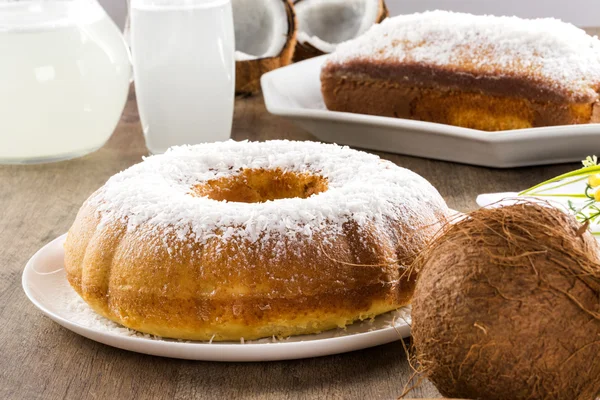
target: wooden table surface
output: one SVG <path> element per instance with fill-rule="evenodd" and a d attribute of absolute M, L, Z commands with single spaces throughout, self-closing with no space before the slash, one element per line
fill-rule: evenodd
<path fill-rule="evenodd" d="M 140 161 L 146 153 L 134 99 L 131 95 L 121 121 L 109 142 L 100 150 L 83 158 L 53 164 L 26 166 L 0 166 L 0 399 L 118 398 L 160 399 L 167 398 L 188 399 L 247 398 L 300 399 L 317 398 L 396 399 L 412 373 L 400 342 L 345 354 L 304 360 L 262 363 L 220 363 L 187 361 L 149 356 L 121 350 L 91 341 L 61 327 L 46 317 L 29 302 L 21 287 L 21 275 L 26 262 L 40 247 L 68 230 L 82 202 L 112 175 Z M 576 164 L 497 170 L 383 153 L 376 154 L 422 175 L 438 188 L 450 207 L 463 211 L 476 209 L 475 198 L 479 193 L 519 190 L 577 167 Z M 279 139 L 314 140 L 311 135 L 287 121 L 266 113 L 261 96 L 237 100 L 232 138 L 256 140 Z M 432 384 L 426 382 L 408 397 L 440 397 Z"/>

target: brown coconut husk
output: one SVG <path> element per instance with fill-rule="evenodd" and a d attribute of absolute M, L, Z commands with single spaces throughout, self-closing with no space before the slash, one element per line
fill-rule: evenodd
<path fill-rule="evenodd" d="M 236 72 L 235 92 L 239 95 L 244 95 L 253 94 L 261 90 L 260 79 L 263 74 L 284 66 L 291 64 L 296 46 L 296 31 L 297 27 L 295 15 L 291 0 L 282 0 L 285 5 L 288 24 L 287 40 L 286 43 L 278 56 L 252 60 L 236 61 Z"/>
<path fill-rule="evenodd" d="M 305 43 L 297 42 L 295 51 L 293 61 L 296 62 L 315 57 L 320 56 L 325 54 L 324 52 L 311 45 L 310 43 Z M 380 23 L 389 16 L 389 11 L 386 5 L 384 0 L 379 0 L 380 4 L 379 8 L 378 17 L 376 21 L 377 24 Z M 293 3 L 298 4 L 304 0 L 298 0 Z"/>
<path fill-rule="evenodd" d="M 480 209 L 453 223 L 418 258 L 413 268 L 419 275 L 414 296 L 412 313 L 413 355 L 422 376 L 429 378 L 444 396 L 477 399 L 531 399 L 585 400 L 594 399 L 600 392 L 600 272 L 598 244 L 591 234 L 572 217 L 548 205 L 521 202 L 513 206 Z"/>

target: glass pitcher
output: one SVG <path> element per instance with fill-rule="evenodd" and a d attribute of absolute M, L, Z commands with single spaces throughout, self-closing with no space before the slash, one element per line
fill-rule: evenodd
<path fill-rule="evenodd" d="M 77 157 L 97 150 L 109 139 L 120 117 L 126 101 L 131 75 L 130 55 L 121 33 L 96 0 L 0 0 L 0 121 L 0 163 L 31 163 L 57 161 Z"/>

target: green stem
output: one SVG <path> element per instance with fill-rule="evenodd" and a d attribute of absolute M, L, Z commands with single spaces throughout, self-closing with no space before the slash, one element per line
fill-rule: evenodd
<path fill-rule="evenodd" d="M 580 199 L 588 199 L 576 208 L 569 199 L 569 209 L 579 221 L 593 223 L 600 218 L 600 209 L 596 206 L 597 202 L 593 194 L 589 192 L 594 189 L 587 183 L 585 193 L 561 193 L 553 194 L 547 192 L 572 184 L 585 180 L 591 175 L 600 173 L 600 165 L 593 165 L 560 175 L 536 185 L 519 193 L 519 196 L 529 195 L 539 197 L 550 197 Z M 593 235 L 600 237 L 600 231 L 592 232 Z M 553 183 L 558 183 L 554 185 L 549 185 Z M 595 225 L 597 229 L 599 225 Z"/>
<path fill-rule="evenodd" d="M 524 195 L 529 193 L 532 191 L 550 183 L 556 182 L 567 178 L 584 176 L 584 178 L 595 173 L 600 172 L 600 165 L 596 166 L 588 167 L 583 168 L 560 175 L 556 177 L 543 182 L 519 193 L 519 195 Z M 570 183 L 577 182 L 576 180 L 568 182 Z"/>
<path fill-rule="evenodd" d="M 578 177 L 577 179 L 567 180 L 557 185 L 546 188 L 542 188 L 540 191 L 535 193 L 537 196 L 537 193 L 545 192 L 556 189 L 575 183 L 585 180 L 589 177 L 587 175 L 582 177 Z M 548 183 L 552 183 L 554 182 L 550 182 Z"/>

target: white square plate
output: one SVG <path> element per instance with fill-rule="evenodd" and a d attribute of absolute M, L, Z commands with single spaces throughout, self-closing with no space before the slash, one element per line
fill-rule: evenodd
<path fill-rule="evenodd" d="M 494 132 L 487 132 L 441 124 L 402 119 L 329 111 L 325 108 L 320 89 L 320 71 L 325 55 L 278 69 L 264 75 L 261 80 L 266 108 L 273 114 L 287 117 L 323 141 L 349 145 L 356 147 L 490 167 L 504 168 L 579 161 L 600 150 L 600 124 L 561 126 Z"/>

